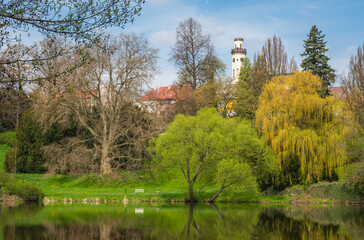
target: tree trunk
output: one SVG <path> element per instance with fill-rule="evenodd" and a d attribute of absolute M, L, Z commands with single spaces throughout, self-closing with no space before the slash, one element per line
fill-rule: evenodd
<path fill-rule="evenodd" d="M 226 187 L 221 187 L 219 190 L 212 198 L 208 199 L 207 200 L 207 201 L 212 203 L 213 202 L 214 202 L 219 195 L 224 189 Z"/>
<path fill-rule="evenodd" d="M 187 202 L 197 202 L 197 200 L 195 196 L 194 197 L 193 184 L 191 183 L 189 183 L 189 199 L 188 197 Z"/>
<path fill-rule="evenodd" d="M 111 167 L 111 158 L 109 156 L 109 145 L 107 144 L 103 144 L 102 148 L 101 165 L 101 173 L 104 174 L 108 174 L 112 172 Z"/>

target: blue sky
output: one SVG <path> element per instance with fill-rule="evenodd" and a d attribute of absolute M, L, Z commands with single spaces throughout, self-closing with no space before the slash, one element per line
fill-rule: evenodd
<path fill-rule="evenodd" d="M 157 76 L 152 83 L 152 87 L 171 85 L 176 79 L 177 68 L 168 61 L 170 50 L 175 41 L 175 31 L 179 22 L 191 17 L 200 22 L 204 33 L 210 35 L 218 56 L 227 66 L 226 74 L 231 75 L 231 58 L 230 51 L 233 46 L 233 38 L 243 36 L 249 59 L 253 57 L 255 52 L 260 50 L 267 38 L 275 34 L 283 40 L 289 58 L 294 56 L 299 66 L 301 62 L 300 54 L 303 50 L 303 40 L 307 39 L 311 26 L 315 24 L 326 36 L 327 46 L 329 50 L 327 54 L 331 59 L 329 63 L 340 74 L 347 70 L 350 57 L 356 50 L 358 46 L 364 44 L 364 1 L 323 0 L 317 1 L 283 0 L 279 1 L 257 0 L 147 0 L 141 12 L 141 16 L 135 18 L 134 23 L 126 26 L 124 30 L 113 29 L 113 33 L 121 31 L 144 33 L 149 40 L 152 46 L 160 49 L 160 56 L 159 65 L 161 74 Z"/>

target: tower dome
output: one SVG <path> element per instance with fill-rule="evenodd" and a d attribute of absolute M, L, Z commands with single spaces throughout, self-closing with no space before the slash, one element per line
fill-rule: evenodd
<path fill-rule="evenodd" d="M 244 46 L 244 39 L 242 38 L 235 38 L 234 41 L 234 49 L 231 50 L 232 58 L 232 78 L 234 83 L 236 83 L 238 79 L 239 73 L 239 71 L 241 67 L 243 59 L 246 57 L 246 52 L 247 52 L 245 48 L 243 48 Z"/>

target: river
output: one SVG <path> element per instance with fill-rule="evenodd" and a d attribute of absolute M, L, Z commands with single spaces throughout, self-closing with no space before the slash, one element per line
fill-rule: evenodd
<path fill-rule="evenodd" d="M 243 204 L 222 204 L 210 205 L 206 204 L 190 205 L 165 203 L 149 204 L 138 203 L 125 205 L 121 203 L 117 204 L 108 203 L 95 205 L 77 203 L 70 204 L 56 203 L 52 205 L 43 206 L 37 205 L 25 205 L 14 207 L 0 205 L 0 236 L 4 239 L 100 239 L 104 240 L 109 239 L 285 239 L 313 239 L 317 240 L 324 239 L 364 239 L 364 206 L 312 205 L 295 206 L 291 205 Z"/>

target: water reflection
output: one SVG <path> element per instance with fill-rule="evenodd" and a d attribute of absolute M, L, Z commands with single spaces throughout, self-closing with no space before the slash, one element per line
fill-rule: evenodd
<path fill-rule="evenodd" d="M 144 204 L 135 205 L 131 204 L 125 206 L 106 204 L 95 205 L 75 204 L 70 205 L 56 204 L 52 206 L 23 206 L 15 208 L 0 206 L 0 235 L 4 239 L 151 239 L 304 239 L 364 239 L 364 208 L 360 206 L 276 206 L 244 204 L 204 205 L 161 204 L 157 206 Z"/>

